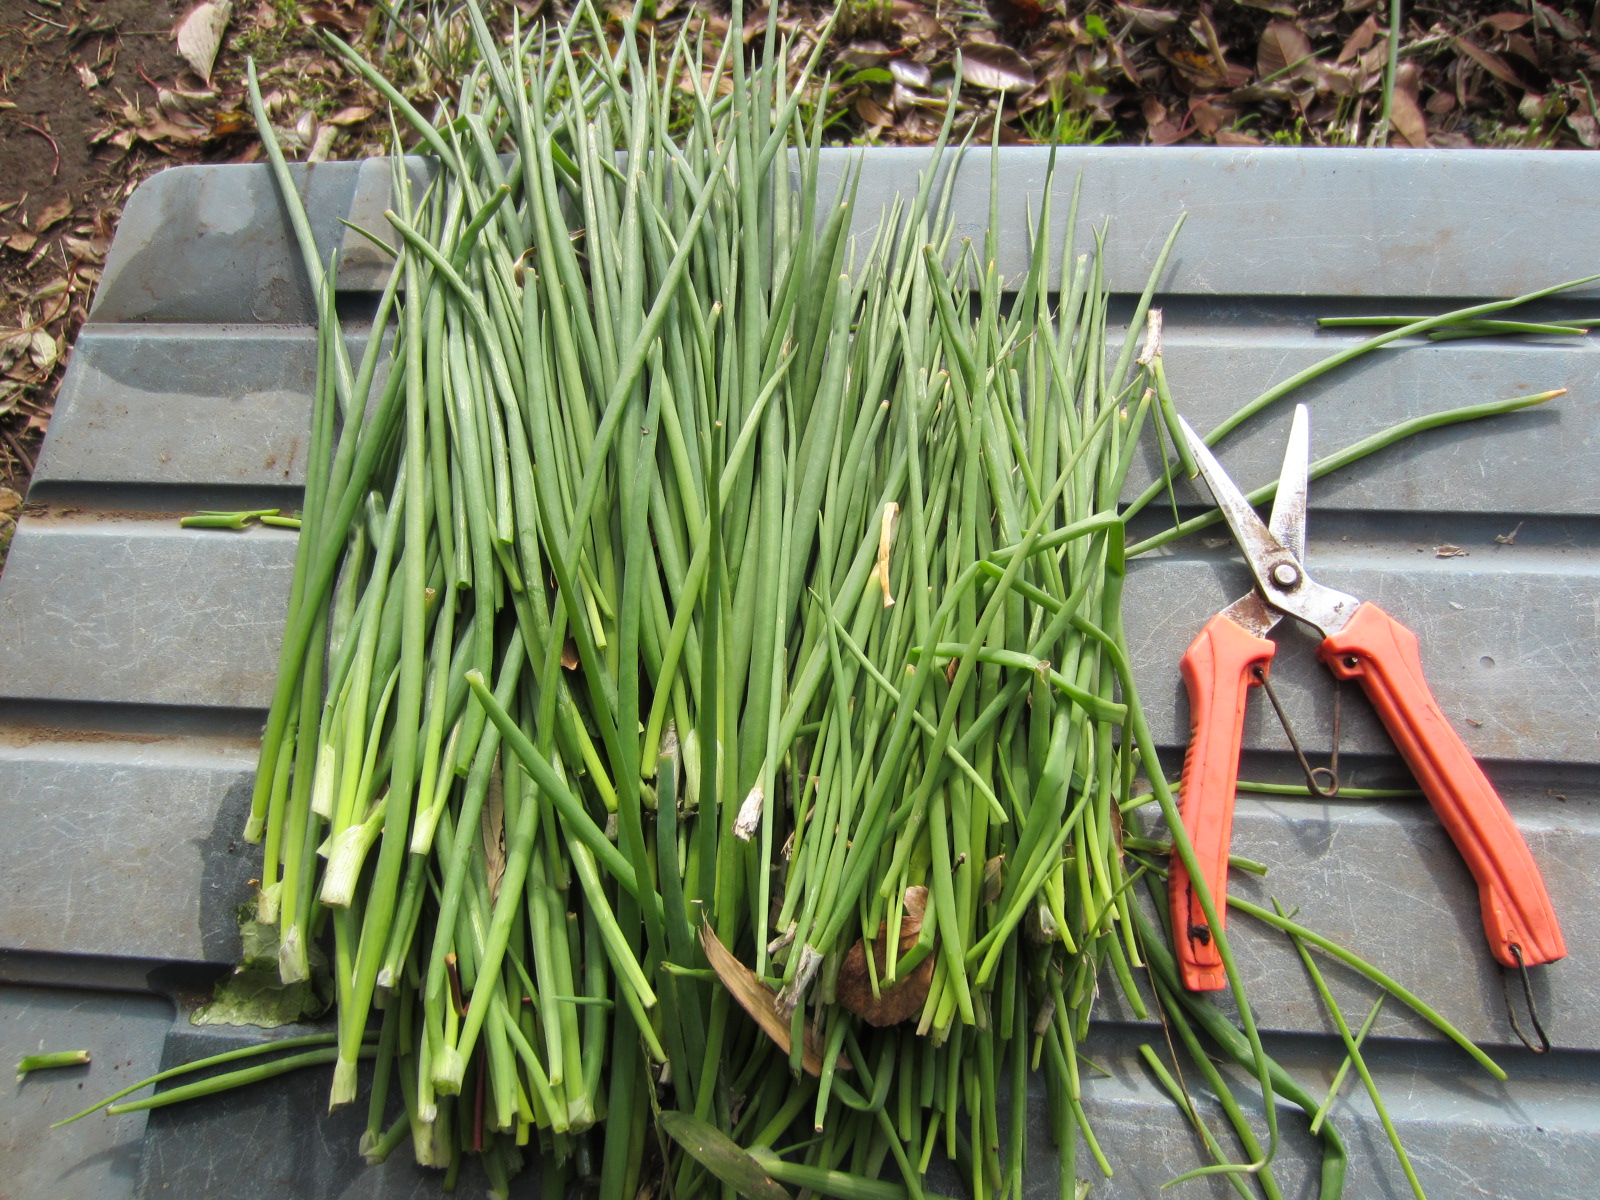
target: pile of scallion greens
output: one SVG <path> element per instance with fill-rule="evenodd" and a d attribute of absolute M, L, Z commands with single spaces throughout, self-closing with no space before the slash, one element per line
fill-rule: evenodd
<path fill-rule="evenodd" d="M 259 102 L 255 109 L 322 314 L 310 460 L 289 615 L 247 836 L 265 845 L 257 921 L 275 932 L 280 979 L 305 982 L 326 946 L 338 1034 L 291 1039 L 197 1063 L 248 1062 L 117 1109 L 164 1103 L 331 1061 L 333 1106 L 356 1100 L 358 1061 L 372 1059 L 367 1159 L 409 1143 L 418 1163 L 451 1172 L 475 1152 L 499 1196 L 530 1154 L 541 1162 L 546 1195 L 786 1196 L 785 1184 L 840 1197 L 921 1197 L 931 1159 L 975 1197 L 1021 1196 L 1025 1163 L 1056 1155 L 1064 1198 L 1089 1171 L 1111 1172 L 1080 1101 L 1080 1050 L 1103 977 L 1139 1016 L 1155 1011 L 1233 1128 L 1242 1158 L 1205 1127 L 1163 1054 L 1146 1058 L 1238 1190 L 1275 1196 L 1276 1096 L 1316 1117 L 1324 1197 L 1339 1193 L 1345 1154 L 1326 1107 L 1267 1056 L 1238 984 L 1235 1019 L 1178 985 L 1158 902 L 1167 846 L 1133 826 L 1146 801 L 1175 816 L 1129 669 L 1120 613 L 1125 558 L 1204 521 L 1126 549 L 1123 522 L 1161 492 L 1118 506 L 1141 437 L 1168 442 L 1176 420 L 1156 337 L 1136 356 L 1165 248 L 1124 337 L 1113 339 L 1099 255 L 1049 240 L 1060 222 L 1044 189 L 1022 278 L 997 275 L 998 201 L 981 244 L 952 238 L 948 186 L 965 148 L 940 139 L 914 192 L 881 216 L 869 241 L 851 238 L 856 177 L 826 178 L 817 106 L 800 104 L 821 47 L 792 80 L 789 45 L 771 22 L 747 61 L 737 24 L 713 61 L 691 36 L 657 48 L 628 28 L 611 40 L 587 3 L 567 28 L 495 36 L 469 2 L 478 53 L 453 112 L 430 122 L 342 42 L 329 41 L 388 98 L 425 158 L 393 161 L 391 228 L 374 237 L 395 260 L 361 359 L 348 360 L 332 279 Z M 1406 324 L 1348 348 L 1248 405 L 1215 436 L 1308 379 L 1372 347 L 1510 306 L 1510 301 Z M 1394 981 L 1276 912 L 1255 915 L 1359 969 L 1498 1069 Z M 1540 396 L 1427 417 L 1315 465 L 1319 475 L 1418 428 L 1534 403 Z M 1247 1068 L 1261 1141 L 1213 1057 Z M 1042 1087 L 1055 1148 L 1026 1141 L 1030 1087 Z M 1344 1026 L 1350 1061 L 1370 1084 L 1355 1035 Z"/>

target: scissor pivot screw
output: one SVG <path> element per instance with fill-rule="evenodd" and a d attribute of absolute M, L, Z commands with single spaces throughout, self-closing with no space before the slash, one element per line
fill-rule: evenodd
<path fill-rule="evenodd" d="M 1301 576 L 1300 571 L 1292 563 L 1282 562 L 1273 567 L 1271 574 L 1274 583 L 1283 588 L 1292 588 L 1300 582 Z"/>

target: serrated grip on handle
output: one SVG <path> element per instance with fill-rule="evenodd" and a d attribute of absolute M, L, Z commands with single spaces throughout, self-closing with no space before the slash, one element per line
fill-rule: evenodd
<path fill-rule="evenodd" d="M 1274 642 L 1254 635 L 1220 613 L 1209 621 L 1182 657 L 1180 666 L 1189 697 L 1192 730 L 1181 779 L 1179 812 L 1220 922 L 1225 929 L 1227 871 L 1247 692 L 1263 678 L 1276 649 Z M 1169 874 L 1169 896 L 1176 953 L 1185 986 L 1191 991 L 1214 991 L 1226 987 L 1226 977 L 1212 931 L 1192 887 L 1188 871 L 1174 851 Z"/>
<path fill-rule="evenodd" d="M 1340 679 L 1357 678 L 1478 884 L 1484 926 L 1494 958 L 1507 967 L 1556 961 L 1566 955 L 1565 944 L 1539 869 L 1505 805 L 1440 708 L 1426 682 L 1414 633 L 1370 601 L 1363 603 L 1345 627 L 1322 642 L 1318 656 Z"/>

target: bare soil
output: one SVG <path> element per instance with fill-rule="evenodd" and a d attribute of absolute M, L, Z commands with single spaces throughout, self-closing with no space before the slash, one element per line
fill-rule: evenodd
<path fill-rule="evenodd" d="M 179 66 L 169 31 L 180 7 L 176 0 L 8 0 L 0 6 L 0 560 L 41 444 L 71 340 L 82 321 L 123 202 L 136 183 L 166 160 L 151 146 L 108 152 L 94 140 L 111 122 L 120 96 L 133 93 L 148 78 L 171 77 Z"/>

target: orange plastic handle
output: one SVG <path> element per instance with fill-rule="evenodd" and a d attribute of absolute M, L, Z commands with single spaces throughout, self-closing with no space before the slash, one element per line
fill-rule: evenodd
<path fill-rule="evenodd" d="M 1181 776 L 1180 815 L 1221 924 L 1225 928 L 1227 871 L 1244 717 L 1249 688 L 1260 684 L 1276 649 L 1274 642 L 1254 635 L 1220 613 L 1209 621 L 1182 657 L 1180 665 L 1190 700 L 1192 733 Z M 1183 982 L 1191 991 L 1213 991 L 1226 987 L 1226 977 L 1209 923 L 1194 893 L 1188 871 L 1174 851 L 1170 866 L 1169 891 L 1174 941 Z"/>
<path fill-rule="evenodd" d="M 1525 842 L 1500 797 L 1440 709 L 1425 680 L 1416 635 L 1376 605 L 1364 601 L 1346 627 L 1324 641 L 1318 655 L 1339 678 L 1357 678 L 1388 731 L 1459 850 L 1478 885 L 1484 927 L 1495 959 L 1508 966 L 1532 965 L 1564 958 L 1566 947 L 1542 877 Z"/>

